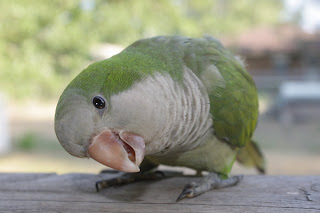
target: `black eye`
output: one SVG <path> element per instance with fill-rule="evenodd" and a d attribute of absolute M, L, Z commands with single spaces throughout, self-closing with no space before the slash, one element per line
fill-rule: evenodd
<path fill-rule="evenodd" d="M 98 109 L 104 109 L 106 104 L 105 105 L 105 100 L 100 96 L 95 96 L 92 101 L 93 105 Z"/>

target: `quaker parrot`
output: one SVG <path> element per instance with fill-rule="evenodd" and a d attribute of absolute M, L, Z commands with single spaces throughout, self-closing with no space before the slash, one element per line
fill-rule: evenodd
<path fill-rule="evenodd" d="M 55 131 L 58 139 L 65 150 L 74 156 L 82 158 L 91 158 L 104 165 L 132 175 L 128 181 L 143 179 L 160 164 L 192 168 L 198 172 L 206 171 L 210 173 L 199 183 L 193 182 L 185 187 L 177 200 L 194 197 L 214 188 L 220 188 L 235 185 L 241 180 L 240 176 L 227 177 L 236 159 L 241 163 L 255 167 L 264 174 L 264 159 L 257 144 L 251 139 L 258 121 L 258 98 L 254 81 L 241 62 L 236 58 L 214 37 L 194 38 L 175 36 L 160 36 L 136 41 L 118 54 L 108 59 L 93 63 L 75 77 L 63 92 L 56 107 L 55 122 Z M 110 184 L 107 180 L 96 183 L 101 188 Z"/>

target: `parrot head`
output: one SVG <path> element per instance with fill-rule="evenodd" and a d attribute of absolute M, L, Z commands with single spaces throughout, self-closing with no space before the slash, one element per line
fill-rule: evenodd
<path fill-rule="evenodd" d="M 55 131 L 58 139 L 66 151 L 72 155 L 78 157 L 88 157 L 97 161 L 102 164 L 120 171 L 129 172 L 137 172 L 145 154 L 145 141 L 150 139 L 150 131 L 146 131 L 150 127 L 150 123 L 146 122 L 146 113 L 150 104 L 146 104 L 143 97 L 126 92 L 134 83 L 140 77 L 133 71 L 128 71 L 128 67 L 123 67 L 123 63 L 117 63 L 117 59 L 110 59 L 98 62 L 91 65 L 77 76 L 67 87 L 62 94 L 56 107 L 55 122 Z"/>

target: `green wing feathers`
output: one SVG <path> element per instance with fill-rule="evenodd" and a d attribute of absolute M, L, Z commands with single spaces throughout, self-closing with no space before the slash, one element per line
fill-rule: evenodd
<path fill-rule="evenodd" d="M 234 59 L 229 62 L 223 59 L 216 64 L 226 83 L 225 88 L 218 87 L 216 90 L 209 93 L 209 97 L 211 106 L 211 112 L 213 119 L 214 127 L 217 137 L 224 140 L 233 146 L 242 147 L 246 145 L 250 140 L 257 125 L 258 113 L 258 101 L 256 88 L 254 83 L 249 75 L 239 63 Z"/>

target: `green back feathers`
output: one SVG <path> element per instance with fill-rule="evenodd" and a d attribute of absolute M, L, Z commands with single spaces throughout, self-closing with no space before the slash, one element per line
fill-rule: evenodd
<path fill-rule="evenodd" d="M 69 84 L 68 88 L 80 88 L 85 91 L 88 97 L 95 93 L 102 93 L 107 99 L 112 95 L 129 89 L 132 85 L 157 72 L 163 73 L 167 73 L 176 81 L 182 83 L 184 66 L 188 66 L 204 83 L 208 91 L 211 106 L 210 111 L 213 117 L 215 133 L 217 137 L 235 146 L 244 146 L 250 140 L 256 125 L 258 114 L 258 105 L 256 89 L 253 81 L 250 76 L 228 51 L 223 48 L 219 41 L 209 37 L 197 39 L 188 38 L 176 36 L 160 36 L 152 38 L 140 40 L 132 44 L 119 54 L 108 59 L 94 63 L 82 72 Z M 219 72 L 208 72 L 209 69 L 217 69 Z M 220 75 L 224 78 L 220 78 L 214 74 Z M 212 74 L 208 79 L 207 73 Z"/>

